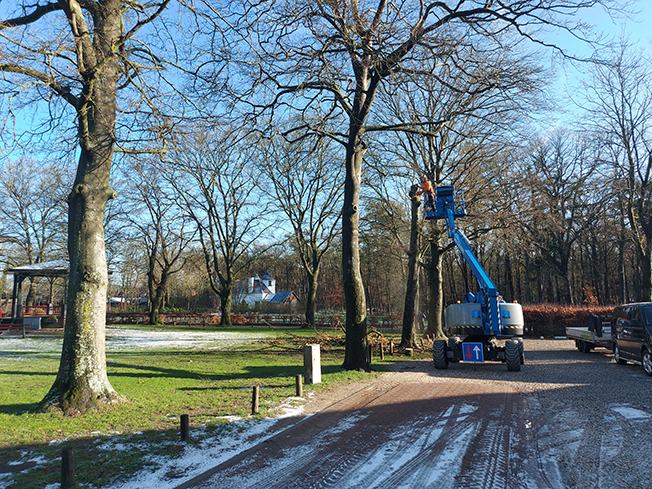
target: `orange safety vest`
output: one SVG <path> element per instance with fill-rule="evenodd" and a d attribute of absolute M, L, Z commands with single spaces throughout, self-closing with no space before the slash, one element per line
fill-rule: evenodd
<path fill-rule="evenodd" d="M 420 194 L 424 192 L 433 192 L 433 188 L 431 184 L 427 179 L 425 182 L 422 182 L 422 185 L 420 185 L 421 192 L 418 193 Z"/>

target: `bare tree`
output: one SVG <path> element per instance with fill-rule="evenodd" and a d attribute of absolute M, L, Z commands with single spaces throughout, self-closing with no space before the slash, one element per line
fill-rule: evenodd
<path fill-rule="evenodd" d="M 588 120 L 594 125 L 601 137 L 605 162 L 614 172 L 614 190 L 622 200 L 631 238 L 637 251 L 641 265 L 641 289 L 637 294 L 639 300 L 652 301 L 652 140 L 650 132 L 650 121 L 652 117 L 652 61 L 623 41 L 612 49 L 604 58 L 593 66 L 591 81 L 586 86 L 587 92 L 585 105 L 589 115 Z"/>
<path fill-rule="evenodd" d="M 128 223 L 136 232 L 135 238 L 143 242 L 147 261 L 147 284 L 149 304 L 149 324 L 159 324 L 159 316 L 171 277 L 183 269 L 185 262 L 184 253 L 187 247 L 195 239 L 196 231 L 188 232 L 189 225 L 187 216 L 182 208 L 178 205 L 179 201 L 175 196 L 174 190 L 165 180 L 154 162 L 135 161 L 128 169 L 131 186 L 131 205 L 126 216 Z"/>
<path fill-rule="evenodd" d="M 543 260 L 554 272 L 562 282 L 563 302 L 567 304 L 575 304 L 575 295 L 570 278 L 571 261 L 574 247 L 590 223 L 585 217 L 590 204 L 588 188 L 596 169 L 596 156 L 589 142 L 568 135 L 568 130 L 558 133 L 535 145 L 529 161 L 521 167 L 521 196 L 528 200 L 519 202 L 518 215 L 523 230 L 527 235 L 530 246 L 535 248 Z"/>
<path fill-rule="evenodd" d="M 324 1 L 294 2 L 254 2 L 232 3 L 228 12 L 222 11 L 220 18 L 228 17 L 233 30 L 242 39 L 231 48 L 247 48 L 237 58 L 243 68 L 238 74 L 238 81 L 249 78 L 249 91 L 236 94 L 236 99 L 250 103 L 252 116 L 293 112 L 304 115 L 304 126 L 340 141 L 345 147 L 345 188 L 342 216 L 342 244 L 343 284 L 346 307 L 346 348 L 344 364 L 345 369 L 369 369 L 366 352 L 367 331 L 365 294 L 360 269 L 359 233 L 359 205 L 363 157 L 370 144 L 369 133 L 400 129 L 375 123 L 370 119 L 375 98 L 381 87 L 398 82 L 396 75 L 407 71 L 426 77 L 436 76 L 436 67 L 444 65 L 454 65 L 458 60 L 450 56 L 450 43 L 457 40 L 446 35 L 449 26 L 465 28 L 461 41 L 477 35 L 503 42 L 505 32 L 511 31 L 533 39 L 537 26 L 560 25 L 559 17 L 574 15 L 580 8 L 612 3 L 608 0 L 566 0 L 478 2 L 474 0 L 423 2 L 409 1 L 398 4 L 384 0 L 359 2 L 346 0 Z M 322 120 L 316 128 L 313 120 Z M 269 92 L 260 94 L 262 87 Z"/>
<path fill-rule="evenodd" d="M 264 250 L 273 244 L 273 240 L 265 233 L 273 227 L 267 194 L 260 189 L 255 168 L 250 162 L 256 158 L 253 145 L 232 135 L 207 130 L 197 132 L 179 142 L 163 169 L 170 184 L 176 189 L 177 197 L 183 202 L 185 210 L 196 225 L 202 248 L 211 288 L 220 297 L 221 313 L 221 326 L 231 326 L 230 316 L 233 294 L 240 271 L 246 268 L 255 255 L 250 253 L 256 249 Z"/>
<path fill-rule="evenodd" d="M 525 117 L 524 108 L 533 107 L 539 92 L 539 70 L 527 57 L 517 56 L 504 49 L 494 49 L 490 44 L 478 42 L 472 45 L 455 45 L 455 56 L 464 60 L 459 66 L 442 68 L 437 77 L 422 80 L 406 75 L 405 83 L 393 91 L 379 93 L 379 118 L 386 125 L 405 126 L 407 129 L 381 141 L 386 152 L 391 155 L 402 172 L 411 176 L 411 181 L 405 187 L 425 176 L 434 186 L 453 185 L 467 189 L 467 198 L 476 210 L 476 202 L 485 208 L 494 207 L 488 214 L 494 216 L 502 198 L 497 183 L 508 165 L 507 159 L 503 156 L 515 139 L 513 135 Z M 413 203 L 412 233 L 422 245 L 412 244 L 419 258 L 418 263 L 427 268 L 429 293 L 427 334 L 437 338 L 444 337 L 442 322 L 444 302 L 442 262 L 445 252 L 455 247 L 450 241 L 445 241 L 446 227 L 442 221 L 424 223 L 423 218 L 415 220 Z M 500 224 L 495 222 L 482 222 L 475 216 L 457 224 L 463 226 L 470 224 L 475 228 L 473 234 L 483 233 Z M 413 321 L 415 307 L 413 293 L 416 288 L 413 284 L 408 290 L 404 315 L 405 321 Z M 404 343 L 408 342 L 408 333 L 412 326 L 404 323 Z M 430 250 L 429 259 L 422 261 L 424 243 Z M 404 246 L 409 257 L 414 253 Z M 410 277 L 416 277 L 415 273 L 410 270 Z"/>
<path fill-rule="evenodd" d="M 18 160 L 7 160 L 0 167 L 0 206 L 1 238 L 3 242 L 10 243 L 16 248 L 16 254 L 11 258 L 14 265 L 39 263 L 49 259 L 65 257 L 65 224 L 66 218 L 65 189 L 68 185 L 68 179 L 64 168 L 53 164 L 41 163 L 29 158 L 25 157 Z"/>
<path fill-rule="evenodd" d="M 0 241 L 7 245 L 7 266 L 41 263 L 49 260 L 66 258 L 65 244 L 66 222 L 65 189 L 70 186 L 64 166 L 48 163 L 40 163 L 28 157 L 23 157 L 17 160 L 6 160 L 0 167 Z M 32 277 L 26 297 L 26 305 L 33 305 L 35 299 L 37 279 Z M 50 281 L 50 291 L 52 291 L 52 281 Z"/>
<path fill-rule="evenodd" d="M 309 326 L 315 326 L 316 297 L 320 270 L 323 256 L 328 252 L 339 232 L 339 226 L 343 180 L 341 173 L 341 166 L 334 159 L 334 153 L 326 140 L 302 140 L 293 144 L 278 139 L 267 145 L 267 153 L 261 165 L 263 172 L 272 182 L 275 197 L 274 201 L 287 217 L 293 231 L 293 240 L 308 282 L 305 317 Z"/>
<path fill-rule="evenodd" d="M 41 403 L 41 407 L 58 406 L 71 415 L 120 398 L 107 379 L 104 340 L 107 282 L 103 221 L 106 204 L 115 194 L 109 183 L 116 143 L 141 129 L 152 130 L 161 136 L 162 126 L 156 129 L 154 121 L 140 125 L 116 125 L 119 101 L 129 96 L 129 104 L 120 111 L 125 116 L 132 116 L 137 112 L 155 114 L 153 102 L 155 98 L 144 83 L 152 72 L 156 77 L 162 67 L 160 58 L 154 55 L 146 40 L 136 36 L 155 32 L 149 28 L 168 7 L 170 0 L 141 4 L 112 0 L 89 2 L 76 0 L 62 1 L 21 2 L 0 24 L 2 88 L 6 96 L 3 102 L 4 113 L 10 118 L 20 106 L 30 103 L 49 104 L 48 116 L 38 121 L 51 128 L 66 121 L 76 128 L 79 158 L 75 180 L 69 195 L 68 246 L 70 265 L 66 326 L 59 371 L 53 386 Z M 159 31 L 159 38 L 169 31 Z M 117 93 L 126 89 L 121 99 Z M 130 150 L 119 144 L 124 152 Z M 146 144 L 142 141 L 139 150 Z"/>

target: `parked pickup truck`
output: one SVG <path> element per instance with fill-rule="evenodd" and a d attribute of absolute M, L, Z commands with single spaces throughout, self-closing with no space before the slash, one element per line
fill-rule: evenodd
<path fill-rule="evenodd" d="M 568 339 L 573 339 L 579 351 L 587 353 L 597 347 L 603 347 L 611 350 L 612 346 L 611 327 L 611 317 L 603 317 L 591 314 L 588 327 L 566 327 L 566 335 Z"/>

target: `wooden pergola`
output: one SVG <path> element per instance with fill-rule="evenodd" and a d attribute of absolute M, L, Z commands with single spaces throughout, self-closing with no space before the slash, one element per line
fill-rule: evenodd
<path fill-rule="evenodd" d="M 22 317 L 23 316 L 22 303 L 22 283 L 26 278 L 41 277 L 46 277 L 50 279 L 51 283 L 58 277 L 67 277 L 69 274 L 69 262 L 64 260 L 58 260 L 54 261 L 46 262 L 30 265 L 26 265 L 12 268 L 5 271 L 6 274 L 14 274 L 14 280 L 11 307 L 11 313 L 12 321 Z"/>

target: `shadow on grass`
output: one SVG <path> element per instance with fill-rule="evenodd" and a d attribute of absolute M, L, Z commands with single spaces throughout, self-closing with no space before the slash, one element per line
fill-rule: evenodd
<path fill-rule="evenodd" d="M 0 414 L 19 415 L 25 413 L 31 413 L 35 412 L 38 408 L 38 403 L 28 403 L 24 404 L 14 404 L 0 405 Z"/>
<path fill-rule="evenodd" d="M 228 365 L 229 371 L 211 373 L 206 371 L 206 363 L 196 364 L 197 369 L 185 369 L 136 364 L 112 361 L 106 361 L 110 377 L 153 378 L 168 378 L 206 380 L 212 381 L 235 380 L 254 378 L 268 378 L 294 376 L 298 374 L 303 374 L 303 365 L 299 363 L 303 360 L 298 357 L 296 363 L 291 365 L 257 366 L 247 365 L 247 354 L 265 356 L 270 354 L 266 352 L 218 352 L 215 357 L 234 359 Z M 322 373 L 333 373 L 342 371 L 341 365 L 322 365 Z M 174 352 L 175 357 L 186 356 L 190 360 L 197 355 L 205 356 L 206 352 Z M 279 355 L 299 357 L 298 353 L 282 353 Z M 161 353 L 147 353 L 147 355 L 161 355 Z M 120 370 L 132 370 L 131 372 Z"/>
<path fill-rule="evenodd" d="M 265 388 L 278 388 L 294 389 L 296 376 L 304 373 L 301 356 L 295 353 L 282 353 L 281 356 L 291 357 L 290 361 L 283 365 L 256 365 L 264 362 L 267 353 L 215 352 L 215 365 L 210 357 L 206 362 L 206 352 L 198 352 L 161 352 L 123 353 L 114 356 L 127 361 L 107 360 L 107 368 L 109 379 L 133 379 L 125 381 L 140 384 L 154 378 L 158 382 L 169 383 L 173 391 L 194 392 L 205 392 L 220 391 L 231 392 L 250 389 L 254 384 Z M 0 403 L 0 414 L 15 416 L 37 412 L 38 403 Z M 322 365 L 322 375 L 342 373 L 339 356 L 327 356 L 323 357 L 338 364 Z M 54 381 L 56 371 L 48 372 L 31 372 L 11 371 L 1 373 L 10 375 L 49 376 Z M 176 362 L 189 365 L 188 369 L 162 366 L 161 357 L 169 359 L 169 364 Z M 43 389 L 44 396 L 48 388 L 47 382 L 39 380 L 39 389 Z M 189 362 L 201 355 L 204 360 Z M 149 361 L 159 365 L 148 365 Z M 124 392 L 116 386 L 119 392 Z"/>

